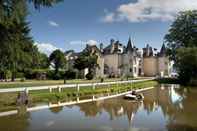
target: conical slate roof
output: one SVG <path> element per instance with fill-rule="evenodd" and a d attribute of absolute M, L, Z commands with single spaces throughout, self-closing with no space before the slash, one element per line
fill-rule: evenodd
<path fill-rule="evenodd" d="M 130 52 L 128 51 L 133 52 L 133 47 L 130 36 L 128 42 L 126 49 L 126 52 Z"/>
<path fill-rule="evenodd" d="M 166 54 L 166 48 L 164 42 L 162 46 L 162 47 L 159 53 L 159 56 L 165 56 Z"/>

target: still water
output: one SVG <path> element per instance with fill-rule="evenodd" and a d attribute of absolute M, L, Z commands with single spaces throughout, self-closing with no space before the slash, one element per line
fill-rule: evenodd
<path fill-rule="evenodd" d="M 69 106 L 60 107 L 56 108 L 46 109 L 26 113 L 22 114 L 0 117 L 0 131 L 183 131 L 197 131 L 197 88 L 180 88 L 176 85 L 164 85 L 162 86 L 153 88 L 153 89 L 142 92 L 146 98 L 141 102 L 133 102 L 128 100 L 124 100 L 123 97 L 119 97 L 95 102 L 92 102 Z"/>

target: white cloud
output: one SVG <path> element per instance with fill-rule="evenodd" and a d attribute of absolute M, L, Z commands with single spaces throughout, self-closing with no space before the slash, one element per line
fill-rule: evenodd
<path fill-rule="evenodd" d="M 113 13 L 107 13 L 106 15 L 102 20 L 103 22 L 110 23 L 114 21 L 115 14 Z"/>
<path fill-rule="evenodd" d="M 97 45 L 99 43 L 97 41 L 93 40 L 88 40 L 87 43 L 89 45 Z"/>
<path fill-rule="evenodd" d="M 71 45 L 86 45 L 86 44 L 90 45 L 94 45 L 98 44 L 98 42 L 94 40 L 90 40 L 86 41 L 76 40 L 77 41 L 72 41 L 68 43 Z"/>
<path fill-rule="evenodd" d="M 64 50 L 61 48 L 59 48 L 53 45 L 54 44 L 46 43 L 38 43 L 36 42 L 35 44 L 38 48 L 39 51 L 48 55 L 50 55 L 54 50 L 59 49 L 62 51 Z"/>
<path fill-rule="evenodd" d="M 49 25 L 55 27 L 59 27 L 59 24 L 53 21 L 48 21 Z"/>
<path fill-rule="evenodd" d="M 181 11 L 192 10 L 197 9 L 197 0 L 138 0 L 134 3 L 132 2 L 127 4 L 123 4 L 118 7 L 114 12 L 108 12 L 104 11 L 106 15 L 105 16 L 103 19 L 104 22 L 115 22 L 120 21 L 127 20 L 130 22 L 141 22 L 151 20 L 157 20 L 166 21 L 173 20 L 174 18 L 180 10 Z"/>
<path fill-rule="evenodd" d="M 106 14 L 104 18 L 101 19 L 101 21 L 108 23 L 110 23 L 114 21 L 115 14 L 110 12 L 106 9 L 104 9 L 104 13 Z"/>

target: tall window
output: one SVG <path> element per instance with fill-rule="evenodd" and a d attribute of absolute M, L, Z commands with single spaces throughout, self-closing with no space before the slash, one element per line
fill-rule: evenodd
<path fill-rule="evenodd" d="M 132 72 L 132 68 L 130 68 L 129 71 Z"/>

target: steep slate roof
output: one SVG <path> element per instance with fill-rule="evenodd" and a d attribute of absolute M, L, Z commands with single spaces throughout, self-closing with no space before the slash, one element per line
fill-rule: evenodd
<path fill-rule="evenodd" d="M 93 53 L 98 53 L 100 56 L 102 54 L 101 50 L 95 45 L 89 45 L 87 44 L 85 49 L 82 51 L 86 51 L 87 50 L 92 52 Z"/>
<path fill-rule="evenodd" d="M 147 57 L 155 55 L 153 53 L 153 50 L 151 46 L 150 47 L 148 43 L 144 49 L 143 47 L 143 57 Z"/>
<path fill-rule="evenodd" d="M 164 42 L 159 53 L 158 52 L 158 56 L 165 56 L 166 54 L 166 48 Z"/>
<path fill-rule="evenodd" d="M 126 52 L 130 52 L 128 51 L 133 52 L 134 50 L 134 46 L 133 48 L 132 44 L 130 36 L 128 42 L 126 49 Z"/>
<path fill-rule="evenodd" d="M 103 49 L 103 53 L 105 54 L 109 54 L 111 50 L 112 46 L 111 44 L 109 45 Z"/>
<path fill-rule="evenodd" d="M 120 53 L 119 47 L 120 48 L 121 46 L 124 50 L 124 47 L 119 41 L 115 41 L 117 42 L 112 43 L 103 49 L 103 54 L 107 54 Z"/>
<path fill-rule="evenodd" d="M 138 48 L 136 48 L 132 42 L 130 36 L 127 44 L 127 47 L 124 48 L 124 52 L 125 54 L 129 52 L 130 54 L 131 52 L 133 56 L 137 56 L 140 57 L 141 55 L 139 51 L 138 53 Z"/>

